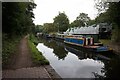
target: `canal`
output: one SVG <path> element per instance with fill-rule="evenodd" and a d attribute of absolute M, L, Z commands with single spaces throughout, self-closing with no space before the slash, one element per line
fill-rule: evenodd
<path fill-rule="evenodd" d="M 65 44 L 62 42 L 51 39 L 44 39 L 40 38 L 39 40 L 40 42 L 37 46 L 38 50 L 43 53 L 44 56 L 49 60 L 50 64 L 59 75 L 63 78 L 116 78 L 118 77 L 119 79 L 120 71 L 120 60 L 119 56 L 115 55 L 110 53 L 106 55 L 94 53 L 89 52 L 85 52 L 81 50 L 79 50 L 75 48 Z"/>

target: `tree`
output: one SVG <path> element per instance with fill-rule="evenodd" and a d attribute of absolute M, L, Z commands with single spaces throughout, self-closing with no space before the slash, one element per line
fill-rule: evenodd
<path fill-rule="evenodd" d="M 96 23 L 104 23 L 105 22 L 110 23 L 110 14 L 109 16 L 108 12 L 103 12 L 105 13 L 98 14 L 100 15 L 95 18 Z"/>
<path fill-rule="evenodd" d="M 109 3 L 109 9 L 107 11 L 110 17 L 111 22 L 116 24 L 120 30 L 120 0 L 119 2 L 115 2 Z"/>
<path fill-rule="evenodd" d="M 30 2 L 22 2 L 24 3 L 19 2 L 15 2 L 7 3 L 9 2 L 5 2 L 3 3 L 2 4 L 2 11 L 3 17 L 2 15 L 3 23 L 3 33 L 5 33 L 9 35 L 9 36 L 16 35 L 14 34 L 19 35 L 20 35 L 30 32 L 31 28 L 34 26 L 32 18 L 34 18 L 33 9 L 33 7 L 34 9 L 36 5 L 34 3 Z"/>
<path fill-rule="evenodd" d="M 88 25 L 89 20 L 90 22 L 90 17 L 88 17 L 88 14 L 84 13 L 80 13 L 80 15 L 75 19 L 81 21 L 85 24 L 83 25 Z"/>
<path fill-rule="evenodd" d="M 50 33 L 58 31 L 57 30 L 57 29 L 54 25 L 53 23 L 44 23 L 43 28 L 43 32 L 46 33 Z"/>
<path fill-rule="evenodd" d="M 75 18 L 77 19 L 73 21 L 70 25 L 70 27 L 76 27 L 87 26 L 89 21 L 91 20 L 89 16 L 88 18 L 88 14 L 84 13 L 80 13 L 78 17 Z"/>
<path fill-rule="evenodd" d="M 88 26 L 90 26 L 94 24 L 96 24 L 96 20 L 91 20 L 89 21 L 88 22 Z"/>
<path fill-rule="evenodd" d="M 69 19 L 68 19 L 66 14 L 64 13 L 59 13 L 59 15 L 57 15 L 54 19 L 54 25 L 57 27 L 58 31 L 63 32 L 67 30 L 69 26 Z"/>
<path fill-rule="evenodd" d="M 120 32 L 120 1 L 118 2 L 113 2 L 109 4 L 109 9 L 107 11 L 110 17 L 110 20 L 114 29 L 112 33 L 113 34 L 112 37 L 113 42 L 117 42 L 120 43 L 120 34 L 119 36 Z"/>
<path fill-rule="evenodd" d="M 43 30 L 43 26 L 41 25 L 36 25 L 35 28 L 35 33 L 42 32 Z"/>
<path fill-rule="evenodd" d="M 104 12 L 106 12 L 107 8 L 108 10 L 109 4 L 110 3 L 103 1 L 105 0 L 94 0 L 95 2 L 95 6 L 98 11 L 98 15 Z"/>
<path fill-rule="evenodd" d="M 70 25 L 70 27 L 78 27 L 85 26 L 84 22 L 80 20 L 77 20 L 73 21 Z"/>
<path fill-rule="evenodd" d="M 120 32 L 120 21 L 119 23 L 120 19 L 120 1 L 118 2 L 111 2 L 107 3 L 103 2 L 101 0 L 101 3 L 105 3 L 106 4 L 100 4 L 101 7 L 98 8 L 102 10 L 101 6 L 102 7 L 105 6 L 107 4 L 107 8 L 106 6 L 105 10 L 106 8 L 105 12 L 100 14 L 98 18 L 101 22 L 102 20 L 108 22 L 112 23 L 112 27 L 115 29 L 112 31 L 112 38 L 113 42 L 120 42 L 120 34 L 119 36 Z"/>

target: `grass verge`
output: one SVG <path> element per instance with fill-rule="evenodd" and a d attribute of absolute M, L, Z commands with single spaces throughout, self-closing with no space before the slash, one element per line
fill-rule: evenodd
<path fill-rule="evenodd" d="M 107 39 L 100 39 L 99 41 L 105 45 L 109 45 L 111 42 L 111 40 Z"/>
<path fill-rule="evenodd" d="M 32 56 L 33 62 L 34 63 L 37 65 L 49 65 L 49 61 L 43 56 L 41 52 L 40 53 L 36 47 L 36 45 L 35 45 L 36 44 L 36 40 L 34 40 L 34 37 L 29 37 L 28 42 L 28 44 L 30 48 Z M 35 41 L 35 43 L 34 45 L 34 43 Z M 32 36 L 33 36 L 33 35 L 32 34 Z"/>
<path fill-rule="evenodd" d="M 35 44 L 36 46 L 39 42 L 38 39 L 32 34 L 29 35 L 29 40 Z"/>

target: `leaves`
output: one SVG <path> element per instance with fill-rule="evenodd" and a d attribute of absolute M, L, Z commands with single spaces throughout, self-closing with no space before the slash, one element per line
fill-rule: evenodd
<path fill-rule="evenodd" d="M 43 32 L 46 33 L 57 32 L 57 27 L 52 23 L 46 23 L 42 26 L 45 26 L 43 28 Z"/>
<path fill-rule="evenodd" d="M 114 30 L 112 30 L 112 39 L 115 43 L 116 41 L 119 42 L 120 38 L 119 34 L 120 28 L 120 1 L 118 2 L 111 2 L 104 4 L 102 4 L 96 3 L 98 4 L 102 7 L 106 6 L 106 4 L 108 5 L 107 6 L 105 10 L 104 9 L 104 13 L 100 13 L 98 17 L 95 19 L 97 23 L 106 22 L 112 24 L 112 28 L 113 26 Z M 102 0 L 101 3 L 103 3 Z M 101 7 L 100 9 L 102 9 Z"/>
<path fill-rule="evenodd" d="M 8 34 L 11 35 L 16 35 L 14 34 L 20 35 L 24 34 L 28 32 L 30 32 L 31 28 L 32 25 L 33 27 L 33 22 L 32 18 L 34 18 L 33 9 L 33 7 L 34 9 L 36 5 L 34 3 L 28 2 L 15 2 L 7 3 L 9 2 L 4 2 L 3 4 L 2 2 L 2 7 L 3 13 L 2 11 L 3 17 L 2 16 L 3 20 L 3 26 L 4 26 L 3 28 L 3 32 Z"/>
<path fill-rule="evenodd" d="M 76 27 L 87 26 L 89 21 L 91 20 L 89 16 L 88 18 L 88 14 L 84 13 L 80 13 L 78 17 L 77 16 L 76 20 L 73 21 L 70 25 L 70 27 Z"/>
<path fill-rule="evenodd" d="M 67 30 L 69 26 L 69 19 L 68 19 L 66 14 L 64 13 L 59 13 L 59 15 L 57 15 L 54 19 L 54 25 L 57 27 L 58 31 L 63 32 Z"/>

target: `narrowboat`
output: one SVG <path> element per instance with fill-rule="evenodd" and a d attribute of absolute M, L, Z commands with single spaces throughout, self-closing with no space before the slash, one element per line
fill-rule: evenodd
<path fill-rule="evenodd" d="M 105 46 L 100 43 L 96 43 L 95 44 L 94 39 L 91 35 L 91 37 L 77 36 L 67 36 L 66 38 L 65 36 L 64 43 L 69 44 L 73 46 L 73 45 L 76 46 L 77 46 L 84 49 L 85 50 L 89 50 L 90 51 L 99 53 L 100 52 L 108 52 L 113 50 L 107 46 Z"/>

